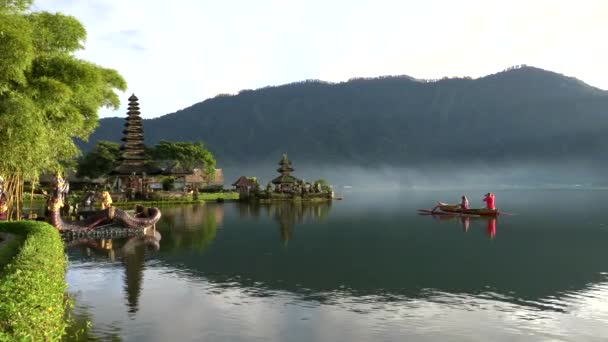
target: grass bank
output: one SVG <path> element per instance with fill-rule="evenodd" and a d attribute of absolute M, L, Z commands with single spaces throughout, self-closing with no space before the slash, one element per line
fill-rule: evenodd
<path fill-rule="evenodd" d="M 184 197 L 166 196 L 158 195 L 152 200 L 145 201 L 141 200 L 133 200 L 128 202 L 122 201 L 116 201 L 112 204 L 119 207 L 129 207 L 135 204 L 142 204 L 146 206 L 156 206 L 180 204 L 193 204 L 206 202 L 223 201 L 231 201 L 239 199 L 239 194 L 236 192 L 223 192 L 221 193 L 199 193 L 197 200 L 193 200 L 192 196 Z"/>
<path fill-rule="evenodd" d="M 8 251 L 0 259 L 5 262 L 0 271 L 0 341 L 58 341 L 64 333 L 67 325 L 64 315 L 68 304 L 65 295 L 67 287 L 65 280 L 66 261 L 62 242 L 58 232 L 51 226 L 44 222 L 26 221 L 0 223 L 0 231 L 18 235 L 10 247 L 12 251 Z"/>
<path fill-rule="evenodd" d="M 223 192 L 221 193 L 199 193 L 198 198 L 199 196 L 199 200 L 208 201 L 215 201 L 219 199 L 228 200 L 238 200 L 239 198 L 239 193 L 237 192 Z"/>

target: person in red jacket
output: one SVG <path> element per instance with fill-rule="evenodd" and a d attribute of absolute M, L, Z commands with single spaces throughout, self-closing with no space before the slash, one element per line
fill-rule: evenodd
<path fill-rule="evenodd" d="M 486 202 L 486 209 L 495 210 L 495 198 L 494 194 L 490 193 L 487 193 L 483 199 L 484 202 Z"/>

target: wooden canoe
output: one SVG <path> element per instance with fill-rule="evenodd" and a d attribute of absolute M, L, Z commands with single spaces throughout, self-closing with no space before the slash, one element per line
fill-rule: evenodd
<path fill-rule="evenodd" d="M 457 205 L 442 205 L 437 209 L 443 212 L 459 214 L 477 215 L 482 216 L 497 216 L 499 213 L 497 209 L 475 208 L 466 209 L 462 209 Z"/>

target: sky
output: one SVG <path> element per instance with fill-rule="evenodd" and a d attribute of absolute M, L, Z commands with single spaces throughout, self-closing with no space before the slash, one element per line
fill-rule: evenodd
<path fill-rule="evenodd" d="M 310 79 L 339 82 L 355 77 L 372 77 L 386 75 L 405 75 L 428 79 L 461 76 L 479 77 L 495 73 L 514 65 L 527 64 L 578 78 L 593 86 L 608 90 L 608 0 L 460 0 L 255 0 L 226 0 L 222 1 L 194 0 L 36 0 L 33 9 L 73 15 L 83 23 L 88 33 L 85 49 L 76 53 L 79 57 L 120 72 L 129 84 L 126 93 L 119 92 L 122 101 L 120 110 L 101 109 L 100 117 L 125 116 L 128 95 L 135 93 L 139 98 L 143 117 L 150 118 L 174 112 L 220 94 L 234 94 L 243 89 L 253 89 Z"/>

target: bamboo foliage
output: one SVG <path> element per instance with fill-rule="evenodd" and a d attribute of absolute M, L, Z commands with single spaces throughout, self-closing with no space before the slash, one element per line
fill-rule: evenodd
<path fill-rule="evenodd" d="M 74 53 L 85 45 L 86 31 L 80 22 L 73 17 L 58 13 L 36 12 L 30 10 L 31 0 L 11 0 L 0 3 L 0 49 L 2 56 L 0 67 L 0 150 L 2 154 L 0 161 L 0 174 L 5 177 L 4 187 L 11 219 L 20 219 L 23 205 L 23 180 L 37 180 L 42 173 L 61 170 L 59 160 L 69 160 L 80 154 L 73 140 L 74 136 L 85 140 L 96 126 L 98 119 L 97 110 L 103 106 L 117 108 L 120 103 L 114 89 L 126 90 L 126 84 L 123 78 L 114 70 L 104 68 L 75 57 Z"/>

